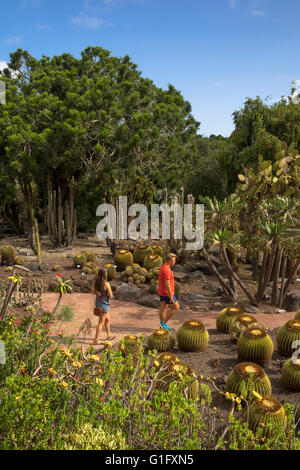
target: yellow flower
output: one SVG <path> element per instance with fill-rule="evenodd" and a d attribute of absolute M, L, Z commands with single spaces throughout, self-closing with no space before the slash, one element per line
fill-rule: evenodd
<path fill-rule="evenodd" d="M 72 354 L 68 351 L 65 350 L 63 351 L 66 357 L 71 358 L 72 358 Z"/>
<path fill-rule="evenodd" d="M 104 384 L 103 380 L 100 378 L 96 378 L 96 383 L 97 383 L 101 386 L 105 385 Z"/>
<path fill-rule="evenodd" d="M 160 365 L 158 361 L 154 361 L 154 365 L 157 367 L 161 366 Z"/>
<path fill-rule="evenodd" d="M 213 380 L 216 380 L 216 377 L 213 377 Z"/>
<path fill-rule="evenodd" d="M 262 427 L 265 427 L 265 424 L 264 423 L 260 423 L 258 424 Z"/>
<path fill-rule="evenodd" d="M 63 381 L 63 382 L 60 383 L 60 385 L 64 388 L 68 388 L 68 383 Z"/>
<path fill-rule="evenodd" d="M 237 396 L 235 400 L 239 405 L 241 403 L 241 399 L 238 397 Z"/>
<path fill-rule="evenodd" d="M 183 380 L 183 377 L 181 373 L 178 373 L 178 378 L 181 380 Z"/>
<path fill-rule="evenodd" d="M 99 356 L 95 355 L 91 355 L 90 358 L 91 360 L 95 361 L 99 361 L 100 360 Z"/>
<path fill-rule="evenodd" d="M 76 368 L 80 367 L 81 365 L 81 363 L 76 361 L 75 360 L 72 364 L 73 367 Z"/>
<path fill-rule="evenodd" d="M 198 376 L 201 378 L 202 380 L 204 377 L 202 374 Z"/>
<path fill-rule="evenodd" d="M 141 377 L 144 377 L 145 373 L 145 371 L 143 369 L 141 372 Z"/>
<path fill-rule="evenodd" d="M 207 380 L 210 380 L 210 377 L 206 377 Z"/>
<path fill-rule="evenodd" d="M 252 393 L 259 401 L 260 399 L 261 401 L 262 397 L 260 394 L 253 390 Z"/>
<path fill-rule="evenodd" d="M 54 375 L 58 374 L 57 373 L 53 368 L 49 368 L 48 371 L 49 372 Z"/>

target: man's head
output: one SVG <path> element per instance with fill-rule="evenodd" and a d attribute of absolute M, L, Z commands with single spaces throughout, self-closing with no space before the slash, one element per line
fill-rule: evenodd
<path fill-rule="evenodd" d="M 176 255 L 173 253 L 167 253 L 165 257 L 165 263 L 170 265 L 171 267 L 175 265 L 176 261 Z"/>

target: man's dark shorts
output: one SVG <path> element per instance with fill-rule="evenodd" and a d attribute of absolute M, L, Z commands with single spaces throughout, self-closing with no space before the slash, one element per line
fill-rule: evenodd
<path fill-rule="evenodd" d="M 168 304 L 172 304 L 173 302 L 172 302 L 170 297 L 168 296 L 160 296 L 160 302 L 166 302 Z M 173 299 L 175 303 L 176 301 L 177 303 L 177 298 L 173 295 Z"/>

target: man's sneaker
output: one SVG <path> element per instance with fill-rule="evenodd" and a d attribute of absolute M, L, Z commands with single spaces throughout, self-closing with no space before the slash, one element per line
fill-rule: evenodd
<path fill-rule="evenodd" d="M 161 320 L 160 324 L 160 328 L 162 328 L 166 330 L 172 330 L 174 329 L 170 327 L 166 324 L 168 323 L 163 323 Z"/>

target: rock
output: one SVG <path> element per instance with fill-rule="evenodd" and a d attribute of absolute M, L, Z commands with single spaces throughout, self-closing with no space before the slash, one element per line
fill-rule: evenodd
<path fill-rule="evenodd" d="M 181 299 L 184 303 L 199 302 L 207 301 L 206 297 L 204 295 L 196 293 L 197 294 L 183 294 L 181 295 Z"/>
<path fill-rule="evenodd" d="M 201 261 L 197 263 L 197 270 L 199 270 L 206 275 L 213 275 L 213 273 L 209 267 L 206 261 Z"/>
<path fill-rule="evenodd" d="M 44 271 L 49 270 L 49 264 L 44 262 L 33 262 L 28 265 L 27 264 L 27 268 L 31 270 L 32 271 L 39 271 L 37 270 Z"/>
<path fill-rule="evenodd" d="M 264 294 L 262 299 L 263 301 L 268 300 L 272 299 L 271 298 L 272 292 L 272 287 L 270 286 L 268 287 L 267 287 Z"/>
<path fill-rule="evenodd" d="M 17 248 L 18 255 L 19 254 L 23 256 L 34 256 L 34 253 L 32 249 L 28 248 Z"/>
<path fill-rule="evenodd" d="M 158 296 L 154 294 L 149 294 L 151 295 L 143 296 L 139 299 L 137 303 L 144 306 L 152 308 L 160 308 L 160 300 Z"/>
<path fill-rule="evenodd" d="M 202 306 L 204 305 L 192 305 L 191 307 L 192 309 L 198 311 L 196 310 L 205 311 L 209 311 L 209 308 L 207 307 Z"/>
<path fill-rule="evenodd" d="M 260 313 L 260 312 L 259 308 L 249 304 L 246 304 L 242 305 L 238 305 L 238 307 L 242 309 L 244 312 L 251 313 Z"/>
<path fill-rule="evenodd" d="M 77 233 L 77 238 L 80 239 L 86 239 L 88 238 L 88 234 L 84 233 Z"/>
<path fill-rule="evenodd" d="M 136 286 L 134 284 L 128 283 L 121 283 L 117 288 L 115 292 L 115 296 L 117 300 L 136 302 L 139 300 L 140 296 L 140 289 Z"/>
<path fill-rule="evenodd" d="M 300 293 L 287 293 L 286 297 L 283 304 L 283 308 L 288 312 L 294 311 L 298 311 L 300 308 Z"/>
<path fill-rule="evenodd" d="M 189 278 L 190 280 L 201 279 L 206 279 L 206 278 L 205 274 L 201 271 L 195 271 L 189 274 Z"/>
<path fill-rule="evenodd" d="M 213 294 L 218 295 L 222 295 L 224 293 L 223 289 L 212 284 L 207 284 L 203 286 L 203 289 L 208 291 L 212 293 Z"/>
<path fill-rule="evenodd" d="M 173 268 L 172 266 L 172 271 L 175 272 L 185 272 L 184 268 L 185 267 L 180 264 L 175 264 Z"/>
<path fill-rule="evenodd" d="M 188 281 L 189 277 L 187 273 L 179 272 L 174 272 L 174 279 L 178 282 L 184 282 Z"/>
<path fill-rule="evenodd" d="M 277 314 L 282 314 L 286 313 L 286 310 L 278 308 L 277 308 L 274 313 Z"/>

